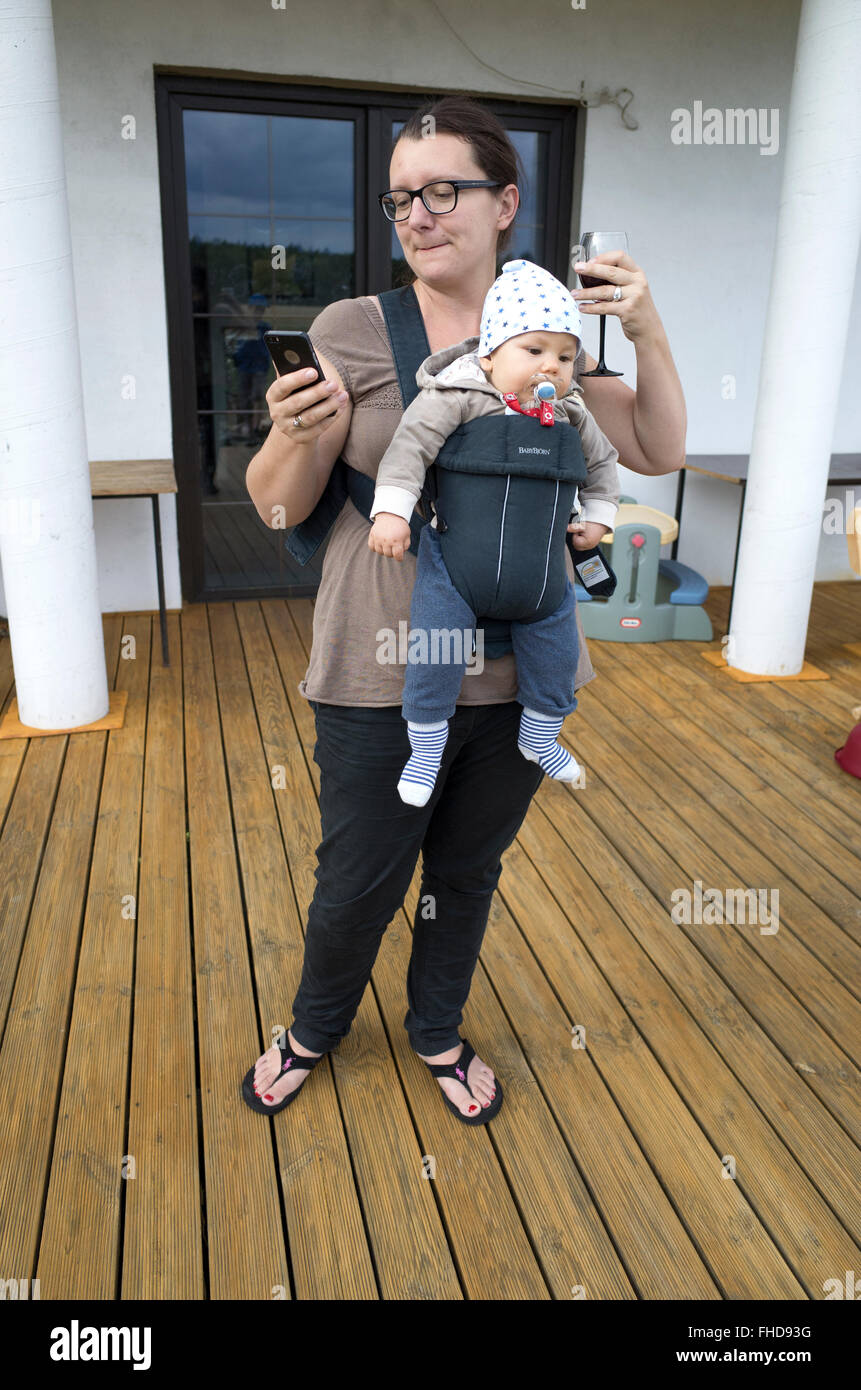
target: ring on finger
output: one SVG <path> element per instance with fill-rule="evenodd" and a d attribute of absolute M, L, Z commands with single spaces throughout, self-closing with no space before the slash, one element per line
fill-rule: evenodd
<path fill-rule="evenodd" d="M 291 422 L 294 428 L 299 429 L 304 428 L 302 418 L 300 414 L 296 414 L 293 418 Z"/>
<path fill-rule="evenodd" d="M 621 300 L 622 296 L 622 290 L 621 286 L 617 285 L 614 290 L 612 297 L 612 301 L 617 301 Z"/>

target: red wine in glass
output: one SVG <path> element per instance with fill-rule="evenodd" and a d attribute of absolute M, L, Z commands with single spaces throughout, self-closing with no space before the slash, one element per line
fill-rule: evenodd
<path fill-rule="evenodd" d="M 587 232 L 582 234 L 576 260 L 585 261 L 606 252 L 620 249 L 628 254 L 628 243 L 627 234 L 623 232 Z M 597 368 L 590 372 L 582 372 L 581 377 L 608 376 L 620 376 L 624 374 L 607 368 L 604 359 L 606 315 L 600 315 L 599 359 Z M 582 288 L 587 289 L 611 283 L 608 279 L 589 275 L 578 275 Z"/>

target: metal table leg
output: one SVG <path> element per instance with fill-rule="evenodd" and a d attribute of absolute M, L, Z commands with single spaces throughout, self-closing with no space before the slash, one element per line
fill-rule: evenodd
<path fill-rule="evenodd" d="M 746 491 L 746 485 L 747 479 L 741 480 L 741 498 L 739 518 L 735 551 L 731 590 L 729 614 L 727 625 L 727 630 L 730 631 L 733 604 L 741 534 L 743 520 Z"/>
<path fill-rule="evenodd" d="M 671 558 L 676 560 L 681 528 L 681 519 L 685 485 L 685 475 L 686 471 L 683 466 L 679 471 L 676 500 L 675 513 L 675 517 L 678 527 L 677 535 L 672 545 Z"/>
<path fill-rule="evenodd" d="M 165 598 L 159 506 L 159 494 L 153 494 L 152 501 L 156 554 L 160 620 L 163 658 L 163 665 L 169 665 L 168 638 L 167 632 Z"/>

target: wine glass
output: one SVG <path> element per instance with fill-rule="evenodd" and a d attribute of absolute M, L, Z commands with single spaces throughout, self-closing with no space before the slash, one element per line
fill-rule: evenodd
<path fill-rule="evenodd" d="M 587 261 L 600 254 L 615 250 L 621 250 L 628 254 L 628 239 L 626 233 L 618 231 L 583 232 L 578 250 L 581 254 L 575 255 L 574 260 Z M 600 319 L 599 359 L 597 368 L 590 372 L 582 372 L 580 377 L 611 376 L 620 376 L 624 374 L 608 369 L 605 364 L 604 357 L 606 314 L 601 313 Z M 579 275 L 580 284 L 585 289 L 609 283 L 606 278 L 587 275 Z"/>

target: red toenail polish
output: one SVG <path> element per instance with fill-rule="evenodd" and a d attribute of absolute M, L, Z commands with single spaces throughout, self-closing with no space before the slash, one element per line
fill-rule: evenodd
<path fill-rule="evenodd" d="M 270 1094 L 266 1094 L 264 1097 L 265 1100 L 270 1102 L 273 1101 L 274 1097 Z"/>
<path fill-rule="evenodd" d="M 478 1107 L 474 1105 L 473 1105 L 468 1109 L 470 1109 L 470 1113 L 474 1112 Z"/>

